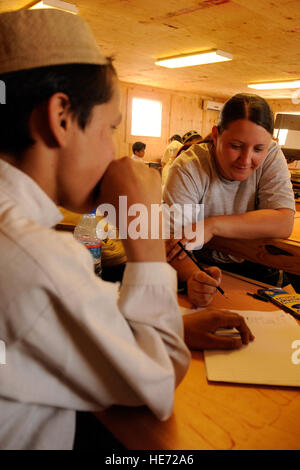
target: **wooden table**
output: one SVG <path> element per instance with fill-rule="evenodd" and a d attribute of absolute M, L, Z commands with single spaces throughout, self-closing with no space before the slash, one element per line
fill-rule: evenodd
<path fill-rule="evenodd" d="M 248 240 L 228 239 L 220 237 L 215 237 L 205 246 L 255 262 L 268 266 L 274 267 L 292 273 L 300 275 L 300 202 L 297 206 L 297 211 L 295 215 L 294 228 L 292 233 L 289 239 L 264 239 Z M 76 225 L 81 218 L 81 214 L 73 213 L 62 208 L 60 209 L 64 217 L 62 223 L 58 224 L 57 229 L 73 231 Z"/>
<path fill-rule="evenodd" d="M 257 239 L 253 240 L 233 239 L 219 237 L 215 237 L 205 246 L 214 249 L 264 265 L 280 269 L 295 274 L 300 275 L 300 212 L 297 211 L 295 215 L 293 232 L 288 239 Z"/>
<path fill-rule="evenodd" d="M 173 416 L 165 422 L 160 422 L 145 408 L 135 408 L 115 407 L 96 415 L 104 424 L 128 449 L 164 450 L 231 449 L 300 449 L 300 389 L 294 388 L 208 383 L 206 377 L 202 352 L 194 351 L 192 355 L 191 365 L 186 376 L 176 391 Z M 231 301 L 226 301 L 219 293 L 215 298 L 213 305 L 217 307 L 228 308 L 271 311 L 277 309 L 274 305 L 262 302 L 245 295 L 245 292 L 255 292 L 258 286 L 224 275 L 222 285 Z"/>

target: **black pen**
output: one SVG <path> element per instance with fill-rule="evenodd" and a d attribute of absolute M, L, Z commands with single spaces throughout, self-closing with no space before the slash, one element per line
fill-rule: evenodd
<path fill-rule="evenodd" d="M 187 250 L 185 248 L 181 242 L 179 240 L 178 244 L 181 248 L 194 263 L 200 270 L 204 272 L 211 277 L 213 277 L 208 273 L 207 273 L 205 269 L 201 266 L 191 253 Z M 225 293 L 222 288 L 218 286 L 218 287 L 215 288 L 223 295 L 225 295 Z"/>
<path fill-rule="evenodd" d="M 261 295 L 259 294 L 251 293 L 247 292 L 246 294 L 258 300 L 265 301 L 263 302 L 268 302 L 269 300 Z"/>

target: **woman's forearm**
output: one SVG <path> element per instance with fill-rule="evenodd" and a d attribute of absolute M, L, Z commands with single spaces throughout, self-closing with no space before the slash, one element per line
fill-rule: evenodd
<path fill-rule="evenodd" d="M 251 211 L 243 214 L 235 215 L 228 215 L 211 217 L 204 220 L 204 230 L 207 235 L 205 239 L 209 240 L 213 236 L 218 236 L 226 238 L 248 239 L 265 238 L 288 238 L 292 232 L 294 219 L 294 212 L 290 209 L 263 209 L 261 210 Z"/>

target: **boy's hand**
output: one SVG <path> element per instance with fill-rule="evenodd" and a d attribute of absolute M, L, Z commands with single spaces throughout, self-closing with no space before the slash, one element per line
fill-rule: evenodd
<path fill-rule="evenodd" d="M 190 349 L 239 349 L 243 344 L 245 345 L 254 340 L 254 337 L 242 316 L 232 312 L 215 309 L 204 310 L 183 316 L 185 336 L 185 342 Z M 239 331 L 239 335 L 234 335 L 222 336 L 215 333 L 219 329 L 226 329 L 229 328 L 234 328 Z"/>
<path fill-rule="evenodd" d="M 161 202 L 161 180 L 158 172 L 128 158 L 124 158 L 113 161 L 107 169 L 101 181 L 100 191 L 98 204 L 104 203 L 108 203 L 113 205 L 116 211 L 116 220 L 118 229 L 124 232 L 124 227 L 128 227 L 126 233 L 119 233 L 123 242 L 128 261 L 165 261 L 165 255 L 164 244 L 161 239 L 151 239 L 151 227 L 161 237 L 162 230 L 161 223 L 161 214 L 157 217 L 153 216 L 151 220 L 151 206 L 155 204 L 159 206 Z M 142 232 L 145 239 L 140 238 L 132 239 L 132 232 L 139 236 L 137 232 Z M 124 198 L 121 206 L 119 196 L 126 196 L 126 200 L 127 204 L 124 204 Z M 142 224 L 136 223 L 130 226 L 131 222 L 136 219 L 139 219 Z M 142 206 L 131 207 L 135 204 L 141 204 Z M 156 222 L 159 222 L 159 227 L 154 226 Z M 122 237 L 127 236 L 126 240 Z"/>

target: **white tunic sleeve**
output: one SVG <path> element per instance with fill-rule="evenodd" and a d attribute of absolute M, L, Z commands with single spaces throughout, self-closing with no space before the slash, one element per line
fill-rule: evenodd
<path fill-rule="evenodd" d="M 130 405 L 147 405 L 161 420 L 169 417 L 172 411 L 174 389 L 186 372 L 189 362 L 189 353 L 182 339 L 182 322 L 176 298 L 176 275 L 172 268 L 164 263 L 129 263 L 126 268 L 119 298 L 116 285 L 100 280 L 94 276 L 88 252 L 76 242 L 70 239 L 66 242 L 62 234 L 53 233 L 48 242 L 48 256 L 40 258 L 44 262 L 39 265 L 39 250 L 33 250 L 33 258 L 23 253 L 26 277 L 31 281 L 27 283 L 27 289 L 17 290 L 13 300 L 13 309 L 24 317 L 23 330 L 16 318 L 10 324 L 11 338 L 7 343 L 7 366 L 1 370 L 0 392 L 2 396 L 22 402 L 83 410 L 100 410 L 113 404 Z M 51 243 L 55 244 L 56 257 L 51 259 Z"/>

